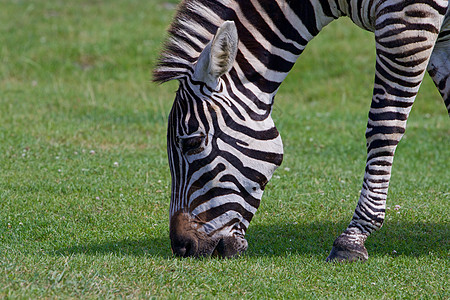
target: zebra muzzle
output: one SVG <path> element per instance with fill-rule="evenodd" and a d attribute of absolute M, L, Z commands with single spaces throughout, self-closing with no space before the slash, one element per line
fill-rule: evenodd
<path fill-rule="evenodd" d="M 174 255 L 181 257 L 193 257 L 216 256 L 224 258 L 237 256 L 244 252 L 247 248 L 248 244 L 243 235 L 232 234 L 228 236 L 220 235 L 209 236 L 201 230 L 201 224 L 186 213 L 177 213 L 172 216 L 170 223 L 170 231 L 171 247 Z"/>

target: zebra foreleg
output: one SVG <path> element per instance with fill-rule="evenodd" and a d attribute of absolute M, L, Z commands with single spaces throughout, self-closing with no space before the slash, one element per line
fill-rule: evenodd
<path fill-rule="evenodd" d="M 385 217 L 385 210 L 392 165 L 396 147 L 405 132 L 406 125 L 406 121 L 413 103 L 411 98 L 411 102 L 399 102 L 387 100 L 373 101 L 369 116 L 368 126 L 366 131 L 367 147 L 368 153 L 363 184 L 358 203 L 351 221 L 347 228 L 334 242 L 332 250 L 327 260 L 350 261 L 360 260 L 364 261 L 368 259 L 368 253 L 364 245 L 367 238 L 371 233 L 381 228 Z M 395 103 L 400 106 L 395 107 Z"/>
<path fill-rule="evenodd" d="M 429 16 L 435 15 L 436 24 L 428 24 L 424 27 L 421 23 L 426 21 L 419 18 L 411 18 L 396 26 L 391 20 L 399 20 L 397 9 L 391 13 L 379 7 L 384 14 L 377 23 L 375 33 L 377 53 L 375 82 L 373 96 L 366 133 L 368 155 L 362 189 L 352 220 L 346 230 L 335 241 L 331 252 L 327 260 L 345 261 L 368 260 L 368 254 L 364 244 L 368 236 L 373 232 L 381 228 L 385 217 L 385 210 L 391 171 L 395 150 L 405 131 L 407 119 L 423 78 L 435 42 L 439 31 L 440 17 L 437 12 L 427 11 L 422 14 Z"/>
<path fill-rule="evenodd" d="M 442 96 L 446 107 L 450 116 L 450 7 L 449 7 L 446 14 L 439 36 L 429 62 L 427 69 L 435 84 Z"/>
<path fill-rule="evenodd" d="M 437 42 L 431 56 L 430 61 L 427 68 L 428 72 L 442 96 L 447 110 L 450 116 L 450 9 L 447 14 L 446 22 L 443 27 L 441 33 L 440 37 Z"/>

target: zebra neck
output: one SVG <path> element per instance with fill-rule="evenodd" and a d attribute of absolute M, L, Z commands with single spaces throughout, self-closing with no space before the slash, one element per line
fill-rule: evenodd
<path fill-rule="evenodd" d="M 221 19 L 231 19 L 235 21 L 239 34 L 239 47 L 235 65 L 227 77 L 228 81 L 250 99 L 270 105 L 273 103 L 273 99 L 280 85 L 286 77 L 310 40 L 320 32 L 322 28 L 343 14 L 342 8 L 339 4 L 323 7 L 320 3 L 325 1 L 303 0 L 275 1 L 239 0 L 228 4 L 228 8 L 221 7 L 220 4 L 215 4 L 215 10 Z"/>
<path fill-rule="evenodd" d="M 359 26 L 369 30 L 373 29 L 371 22 L 375 5 L 378 1 L 372 0 L 302 0 L 274 1 L 239 0 L 230 3 L 228 8 L 221 7 L 219 3 L 215 11 L 219 11 L 219 17 L 225 19 L 234 19 L 238 30 L 240 43 L 236 62 L 229 79 L 236 86 L 241 86 L 251 98 L 258 99 L 267 104 L 271 104 L 279 87 L 308 43 L 329 23 L 342 16 L 348 16 Z M 362 11 L 369 12 L 363 15 Z"/>

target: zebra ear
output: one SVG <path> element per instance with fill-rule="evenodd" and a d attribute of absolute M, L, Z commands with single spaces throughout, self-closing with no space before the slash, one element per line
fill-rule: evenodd
<path fill-rule="evenodd" d="M 232 67 L 236 57 L 238 46 L 238 36 L 236 27 L 233 21 L 226 21 L 218 29 L 213 39 L 205 48 L 200 55 L 194 70 L 194 79 L 205 83 L 209 86 L 215 88 L 218 83 L 218 78 L 229 71 Z"/>

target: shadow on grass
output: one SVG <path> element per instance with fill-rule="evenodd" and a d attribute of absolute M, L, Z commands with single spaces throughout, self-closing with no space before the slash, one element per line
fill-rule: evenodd
<path fill-rule="evenodd" d="M 82 244 L 66 248 L 59 249 L 53 253 L 57 255 L 71 255 L 75 254 L 98 255 L 114 254 L 121 256 L 157 256 L 165 258 L 172 257 L 169 236 L 163 237 L 144 239 L 138 240 L 128 239 L 116 241 L 112 241 L 100 243 Z"/>
<path fill-rule="evenodd" d="M 246 256 L 281 256 L 289 254 L 298 254 L 316 256 L 323 256 L 324 260 L 331 250 L 334 239 L 348 226 L 347 222 L 334 223 L 330 222 L 319 222 L 321 223 L 257 225 L 250 225 L 247 235 L 249 246 Z M 443 258 L 448 258 L 450 247 L 450 224 L 438 223 L 425 223 L 421 222 L 413 223 L 397 222 L 399 223 L 386 223 L 380 231 L 372 234 L 365 243 L 370 257 L 389 255 L 395 256 L 402 255 L 417 257 L 430 255 Z"/>
<path fill-rule="evenodd" d="M 298 255 L 297 254 L 323 257 L 324 260 L 328 255 L 334 240 L 347 226 L 347 222 L 334 223 L 330 222 L 322 222 L 318 223 L 279 224 L 265 225 L 255 224 L 250 226 L 246 236 L 249 244 L 249 248 L 245 255 L 250 257 Z M 386 224 L 380 231 L 373 234 L 366 243 L 370 256 L 403 255 L 417 257 L 431 255 L 442 258 L 447 258 L 450 250 L 450 224 L 432 223 L 402 223 L 396 224 Z M 142 256 L 157 256 L 165 258 L 172 258 L 168 236 L 136 240 L 130 239 L 100 243 L 85 244 L 57 250 L 54 254 L 63 255 L 83 254 L 92 255 L 101 255 L 108 254 Z"/>

